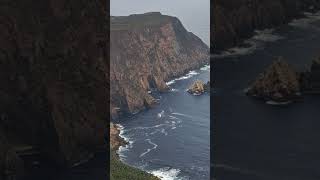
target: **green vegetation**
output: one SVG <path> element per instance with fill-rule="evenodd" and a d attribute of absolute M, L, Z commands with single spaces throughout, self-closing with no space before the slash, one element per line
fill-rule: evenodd
<path fill-rule="evenodd" d="M 111 159 L 110 164 L 110 174 L 111 180 L 159 180 L 159 178 L 155 177 L 154 176 L 150 174 L 140 170 L 136 168 L 131 167 L 121 162 L 117 156 L 115 152 L 111 152 L 110 159 Z"/>

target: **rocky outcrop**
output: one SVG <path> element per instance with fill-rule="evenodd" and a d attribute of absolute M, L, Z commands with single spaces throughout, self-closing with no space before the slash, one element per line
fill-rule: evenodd
<path fill-rule="evenodd" d="M 285 62 L 280 58 L 276 61 L 261 74 L 248 89 L 247 94 L 256 97 L 261 98 L 267 101 L 282 102 L 286 102 L 295 100 L 299 96 L 301 87 L 300 86 L 300 78 L 299 73 L 296 72 L 290 65 Z"/>
<path fill-rule="evenodd" d="M 117 124 L 111 123 L 110 124 L 110 147 L 112 151 L 116 151 L 118 150 L 120 146 L 126 145 L 127 143 L 124 139 L 119 136 L 120 134 L 120 128 Z"/>
<path fill-rule="evenodd" d="M 210 81 L 206 83 L 205 83 L 200 80 L 196 80 L 188 89 L 187 92 L 188 92 L 194 95 L 200 95 L 206 92 L 210 92 Z"/>
<path fill-rule="evenodd" d="M 197 68 L 209 61 L 209 48 L 197 37 L 192 33 L 187 31 L 178 19 L 174 17 L 163 15 L 156 12 L 143 14 L 126 16 L 127 17 L 111 17 L 111 31 L 110 35 L 111 41 L 110 77 L 111 87 L 111 111 L 114 117 L 122 113 L 133 113 L 153 105 L 156 101 L 148 91 L 156 90 L 157 91 L 166 91 L 168 87 L 165 82 L 175 77 L 183 75 L 192 69 Z"/>
<path fill-rule="evenodd" d="M 210 92 L 211 86 L 210 81 L 208 81 L 208 82 L 204 84 L 204 91 L 206 92 Z"/>
<path fill-rule="evenodd" d="M 1 175 L 14 165 L 8 165 L 7 161 L 17 165 L 17 155 L 14 149 L 19 146 L 30 146 L 35 147 L 54 164 L 58 164 L 61 167 L 69 167 L 78 162 L 89 157 L 96 150 L 104 146 L 103 133 L 107 125 L 108 110 L 107 106 L 108 102 L 108 68 L 106 59 L 108 55 L 107 38 L 107 20 L 106 1 L 70 0 L 54 0 L 34 2 L 34 1 L 16 0 L 18 1 L 5 1 L 1 3 L 0 28 L 0 116 L 0 167 Z M 8 152 L 12 156 L 7 156 Z"/>
<path fill-rule="evenodd" d="M 305 94 L 320 94 L 320 58 L 319 58 L 315 60 L 314 60 L 309 71 L 301 73 L 301 85 L 302 89 Z"/>
<path fill-rule="evenodd" d="M 244 39 L 250 37 L 255 29 L 263 29 L 278 26 L 300 16 L 303 11 L 314 11 L 320 8 L 320 2 L 315 0 L 235 0 L 216 0 L 212 10 L 213 16 L 213 30 L 211 35 L 213 38 L 211 45 L 217 52 L 237 45 Z"/>

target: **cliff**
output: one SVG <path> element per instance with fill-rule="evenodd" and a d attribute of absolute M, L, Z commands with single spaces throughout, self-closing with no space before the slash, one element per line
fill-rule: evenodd
<path fill-rule="evenodd" d="M 320 94 L 320 58 L 316 59 L 312 62 L 310 70 L 301 73 L 301 80 L 302 88 L 305 94 Z"/>
<path fill-rule="evenodd" d="M 3 1 L 1 5 L 0 26 L 0 112 L 0 179 L 10 174 L 15 175 L 19 169 L 19 155 L 16 150 L 26 147 L 32 147 L 49 159 L 53 164 L 57 164 L 62 167 L 69 167 L 89 157 L 99 148 L 104 146 L 103 136 L 107 123 L 108 112 L 107 107 L 108 76 L 107 59 L 108 52 L 107 41 L 107 19 L 106 1 L 70 0 L 53 0 L 36 2 L 28 0 L 18 0 L 16 1 Z"/>
<path fill-rule="evenodd" d="M 180 76 L 188 72 L 189 70 L 197 68 L 204 64 L 209 62 L 209 48 L 197 37 L 192 33 L 187 31 L 176 17 L 167 16 L 156 12 L 151 13 L 140 14 L 123 17 L 111 17 L 110 48 L 111 52 L 110 65 L 111 101 L 111 111 L 114 117 L 124 113 L 133 113 L 141 110 L 154 104 L 156 100 L 147 92 L 152 90 L 161 91 L 166 91 L 168 87 L 165 82 L 175 77 Z"/>
<path fill-rule="evenodd" d="M 241 42 L 242 40 L 251 36 L 255 29 L 260 29 L 271 28 L 286 23 L 294 18 L 299 17 L 303 11 L 314 11 L 320 8 L 320 2 L 315 0 L 216 0 L 212 10 L 213 16 L 213 31 L 211 31 L 213 39 L 211 46 L 215 48 L 216 51 L 220 51 L 234 46 Z"/>

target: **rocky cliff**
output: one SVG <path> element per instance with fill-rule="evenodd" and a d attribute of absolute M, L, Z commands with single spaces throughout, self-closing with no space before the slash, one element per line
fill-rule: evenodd
<path fill-rule="evenodd" d="M 304 92 L 304 93 L 309 94 L 320 94 L 320 58 L 317 58 L 312 62 L 310 70 L 301 73 L 301 85 Z"/>
<path fill-rule="evenodd" d="M 160 14 L 156 12 L 137 15 L 132 15 L 124 17 L 111 17 L 110 48 L 111 52 L 110 65 L 111 101 L 111 110 L 115 116 L 121 113 L 133 113 L 150 106 L 155 103 L 155 100 L 149 92 L 153 90 L 160 91 L 166 91 L 168 87 L 165 82 L 175 77 L 180 76 L 188 72 L 189 70 L 197 68 L 209 61 L 209 48 L 197 37 L 192 33 L 187 31 L 177 18 Z"/>
<path fill-rule="evenodd" d="M 108 115 L 107 101 L 108 71 L 106 58 L 108 54 L 107 39 L 107 18 L 106 1 L 100 0 L 95 1 L 85 0 L 52 0 L 35 2 L 30 0 L 4 1 L 0 5 L 0 27 L 0 128 L 0 178 L 17 172 L 19 155 L 16 150 L 30 147 L 38 151 L 47 158 L 63 167 L 69 167 L 78 162 L 89 157 L 97 149 L 104 146 L 103 137 Z"/>
<path fill-rule="evenodd" d="M 320 2 L 316 0 L 216 0 L 212 10 L 213 16 L 213 31 L 211 31 L 213 39 L 212 38 L 211 46 L 215 48 L 216 51 L 221 51 L 236 45 L 244 39 L 250 37 L 255 29 L 260 29 L 269 28 L 283 24 L 294 18 L 299 17 L 303 11 L 314 11 L 320 8 Z"/>

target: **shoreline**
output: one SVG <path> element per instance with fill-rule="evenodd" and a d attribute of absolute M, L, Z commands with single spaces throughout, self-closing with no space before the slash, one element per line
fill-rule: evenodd
<path fill-rule="evenodd" d="M 278 28 L 284 25 L 288 25 L 288 26 L 300 28 L 311 24 L 316 21 L 320 19 L 320 10 L 318 10 L 314 12 L 303 11 L 301 16 L 292 19 L 286 23 L 281 25 L 265 28 L 260 29 L 258 28 L 253 30 L 252 34 L 249 37 L 241 39 L 237 44 L 231 47 L 225 48 L 211 54 L 211 58 L 220 59 L 241 56 L 251 54 L 260 49 L 263 48 L 265 43 L 270 43 L 285 39 L 285 37 L 284 37 L 279 34 L 274 33 L 277 29 Z"/>
<path fill-rule="evenodd" d="M 123 173 L 122 171 L 121 174 L 127 173 L 128 174 L 124 177 L 134 177 L 134 176 L 142 180 L 161 180 L 160 177 L 154 175 L 149 172 L 137 168 L 129 165 L 124 162 L 121 158 L 120 153 L 119 155 L 119 150 L 121 150 L 121 147 L 126 146 L 131 142 L 125 139 L 127 138 L 122 137 L 121 135 L 123 131 L 123 126 L 120 124 L 115 124 L 111 122 L 110 125 L 110 136 L 111 158 L 110 169 L 111 179 L 116 177 L 115 176 L 113 172 L 112 168 L 115 164 L 122 167 L 119 169 L 128 169 Z"/>

